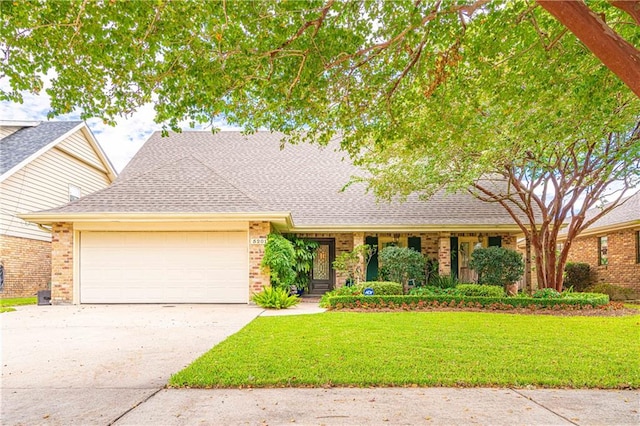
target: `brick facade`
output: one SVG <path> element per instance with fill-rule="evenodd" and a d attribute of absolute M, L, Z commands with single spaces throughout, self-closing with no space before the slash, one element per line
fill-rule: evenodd
<path fill-rule="evenodd" d="M 591 267 L 595 282 L 602 282 L 632 288 L 640 292 L 640 263 L 637 263 L 637 249 L 636 236 L 637 230 L 627 229 L 594 236 L 588 236 L 574 240 L 569 251 L 568 262 L 588 263 Z M 599 265 L 598 240 L 602 236 L 608 236 L 608 260 L 606 265 Z"/>
<path fill-rule="evenodd" d="M 266 221 L 249 222 L 249 285 L 251 294 L 259 292 L 266 286 L 270 284 L 270 275 L 268 270 L 262 270 L 261 263 L 264 256 L 265 246 L 261 244 L 251 244 L 251 239 L 258 238 L 262 239 L 266 238 L 271 231 L 271 227 L 270 222 Z"/>
<path fill-rule="evenodd" d="M 364 243 L 364 233 L 355 233 L 357 234 L 349 233 L 301 233 L 296 235 L 301 238 L 318 239 L 335 239 L 335 256 L 337 257 L 343 253 L 352 251 L 355 246 Z M 346 281 L 347 276 L 341 273 L 336 272 L 335 279 L 335 287 L 343 287 Z"/>
<path fill-rule="evenodd" d="M 47 241 L 0 235 L 0 260 L 4 268 L 4 285 L 0 293 L 0 298 L 27 297 L 35 296 L 38 290 L 48 290 L 51 277 L 51 243 Z"/>
<path fill-rule="evenodd" d="M 51 280 L 51 303 L 56 305 L 65 304 L 69 304 L 73 302 L 73 253 L 74 247 L 73 224 L 69 223 L 54 223 L 52 227 L 51 260 L 52 269 Z"/>

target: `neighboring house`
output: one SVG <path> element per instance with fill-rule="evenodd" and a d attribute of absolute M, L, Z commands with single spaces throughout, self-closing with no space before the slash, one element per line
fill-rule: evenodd
<path fill-rule="evenodd" d="M 251 294 L 269 283 L 268 274 L 260 268 L 265 240 L 270 232 L 292 233 L 317 240 L 320 244 L 312 272 L 311 293 L 318 294 L 344 284 L 346 277 L 336 273 L 331 266 L 335 256 L 365 242 L 382 248 L 390 244 L 413 247 L 427 257 L 438 259 L 440 274 L 457 274 L 464 280 L 472 279 L 468 264 L 470 254 L 478 242 L 515 248 L 516 236 L 521 230 L 499 205 L 480 201 L 466 194 L 437 194 L 427 202 L 410 195 L 405 202 L 378 202 L 361 183 L 340 191 L 358 171 L 333 144 L 325 148 L 303 144 L 280 147 L 281 134 L 262 132 L 247 136 L 237 132 L 186 132 L 163 137 L 158 131 L 150 138 L 110 187 L 56 209 L 21 215 L 25 220 L 53 227 L 53 303 L 247 303 Z M 377 259 L 373 260 L 367 274 L 370 279 L 377 277 Z"/>
<path fill-rule="evenodd" d="M 2 267 L 2 279 L 0 283 L 0 297 L 11 297 L 34 296 L 38 290 L 47 289 L 52 278 L 51 269 L 51 231 L 32 223 L 28 223 L 17 216 L 21 213 L 57 207 L 77 198 L 108 186 L 116 178 L 116 173 L 85 123 L 80 121 L 54 122 L 24 122 L 0 120 L 0 260 Z"/>
<path fill-rule="evenodd" d="M 581 233 L 574 241 L 569 252 L 568 261 L 587 263 L 591 266 L 596 282 L 604 282 L 635 289 L 640 292 L 640 191 L 628 198 L 621 204 L 599 219 Z M 592 209 L 587 212 L 586 219 L 594 216 L 599 210 Z M 564 241 L 561 234 L 560 242 Z"/>

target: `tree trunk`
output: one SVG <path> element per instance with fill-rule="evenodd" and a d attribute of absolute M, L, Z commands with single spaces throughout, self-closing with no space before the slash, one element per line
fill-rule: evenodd
<path fill-rule="evenodd" d="M 623 81 L 636 95 L 640 97 L 640 52 L 612 29 L 582 1 L 537 0 L 537 3 L 551 14 L 571 31 L 600 61 Z"/>

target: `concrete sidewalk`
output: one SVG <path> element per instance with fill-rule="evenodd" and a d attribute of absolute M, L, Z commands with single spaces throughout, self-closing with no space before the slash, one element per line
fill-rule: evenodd
<path fill-rule="evenodd" d="M 277 389 L 230 390 L 169 389 L 163 390 L 116 421 L 115 425 L 181 425 L 204 424 L 227 425 L 282 425 L 286 424 L 317 425 L 414 425 L 418 424 L 457 425 L 477 424 L 486 425 L 639 425 L 639 393 L 632 391 L 556 390 L 530 390 L 467 388 L 380 388 L 366 389 L 344 388 L 316 389 L 285 388 Z"/>

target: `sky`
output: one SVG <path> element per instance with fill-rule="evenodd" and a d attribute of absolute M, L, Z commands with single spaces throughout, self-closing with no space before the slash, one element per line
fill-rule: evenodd
<path fill-rule="evenodd" d="M 153 106 L 148 104 L 138 110 L 133 116 L 126 119 L 120 117 L 117 121 L 117 126 L 113 127 L 106 125 L 99 119 L 91 119 L 86 122 L 117 171 L 121 171 L 150 135 L 156 130 L 160 130 L 161 126 L 153 122 L 154 113 Z M 24 94 L 24 103 L 20 104 L 4 101 L 0 103 L 0 120 L 48 121 L 47 114 L 50 109 L 49 98 L 47 94 L 36 95 Z M 79 120 L 79 113 L 73 113 L 60 116 L 53 119 L 60 121 Z"/>
<path fill-rule="evenodd" d="M 99 119 L 90 119 L 86 121 L 91 130 L 117 172 L 122 170 L 153 132 L 161 129 L 161 125 L 154 122 L 155 111 L 152 104 L 146 104 L 128 118 L 117 118 L 115 127 L 106 125 Z M 39 121 L 48 121 L 47 114 L 50 109 L 50 99 L 48 94 L 43 90 L 39 96 L 23 92 L 23 104 L 0 101 L 0 120 Z M 57 116 L 54 120 L 59 121 L 80 120 L 79 112 Z M 225 122 L 216 123 L 216 127 L 222 130 L 237 130 L 237 128 L 228 126 Z M 8 82 L 0 80 L 0 86 L 7 88 Z M 184 123 L 182 129 L 189 129 L 188 123 Z M 44 82 L 46 87 L 49 79 L 45 78 Z M 201 129 L 209 129 L 207 126 Z"/>

